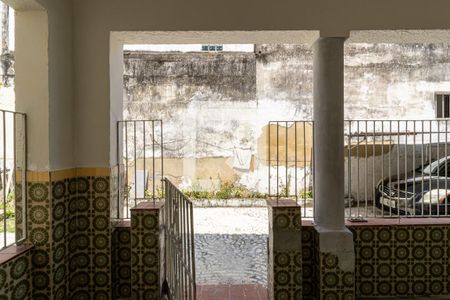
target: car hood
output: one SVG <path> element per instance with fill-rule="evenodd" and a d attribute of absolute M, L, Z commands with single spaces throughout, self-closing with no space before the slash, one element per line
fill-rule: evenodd
<path fill-rule="evenodd" d="M 430 180 L 431 179 L 437 179 L 440 177 L 436 176 L 430 176 L 430 175 L 415 171 L 411 171 L 411 172 L 391 176 L 390 178 L 386 177 L 383 181 L 383 185 L 388 186 L 390 182 L 392 186 L 397 186 L 397 185 L 406 183 L 409 184 L 414 182 L 418 183 L 419 182 L 425 181 L 425 182 Z"/>

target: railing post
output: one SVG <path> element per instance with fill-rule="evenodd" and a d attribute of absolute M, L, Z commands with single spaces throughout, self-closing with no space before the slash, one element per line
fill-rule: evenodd
<path fill-rule="evenodd" d="M 283 200 L 268 200 L 269 218 L 269 248 L 268 281 L 270 299 L 302 299 L 302 258 L 301 213 L 301 207 L 294 200 Z"/>
<path fill-rule="evenodd" d="M 135 207 L 131 209 L 131 292 L 133 300 L 148 299 L 160 299 L 161 265 L 162 232 L 163 210 L 163 202 L 147 202 L 142 202 Z"/>

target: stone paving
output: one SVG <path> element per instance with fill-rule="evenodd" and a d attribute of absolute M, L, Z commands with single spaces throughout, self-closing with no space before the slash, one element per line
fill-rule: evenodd
<path fill-rule="evenodd" d="M 196 234 L 195 239 L 197 283 L 201 285 L 219 285 L 224 284 L 233 285 L 252 284 L 267 285 L 267 249 L 268 227 L 268 212 L 266 207 L 243 208 L 229 207 L 222 207 L 218 208 L 194 208 L 194 215 L 195 225 L 194 229 Z"/>

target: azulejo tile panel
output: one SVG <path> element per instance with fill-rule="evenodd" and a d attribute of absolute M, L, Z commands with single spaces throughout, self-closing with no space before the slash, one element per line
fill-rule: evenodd
<path fill-rule="evenodd" d="M 351 271 L 343 271 L 339 266 L 339 258 L 336 254 L 324 252 L 320 250 L 319 241 L 319 236 L 320 234 L 317 230 L 313 229 L 314 233 L 313 238 L 313 271 L 315 295 L 315 299 L 338 300 L 351 300 L 355 299 L 355 273 Z"/>
<path fill-rule="evenodd" d="M 51 262 L 53 257 L 52 246 L 53 235 L 52 218 L 51 212 L 52 208 L 51 197 L 51 187 L 49 181 L 27 181 L 27 188 L 28 197 L 27 206 L 28 212 L 27 225 L 29 234 L 28 238 L 35 246 L 31 259 L 32 263 L 32 282 L 33 298 L 38 299 L 52 299 L 53 284 L 52 277 L 54 273 L 53 265 Z"/>
<path fill-rule="evenodd" d="M 69 248 L 74 249 L 74 254 L 71 259 L 70 264 L 70 268 L 74 271 L 69 285 L 71 289 L 74 288 L 70 299 L 96 299 L 101 300 L 112 299 L 111 284 L 111 241 L 110 208 L 109 202 L 110 196 L 109 176 L 85 176 L 81 177 L 77 177 L 77 193 L 76 206 L 77 210 L 76 223 L 76 232 L 71 239 Z"/>
<path fill-rule="evenodd" d="M 302 289 L 303 299 L 307 299 L 309 300 L 316 299 L 316 282 L 314 279 L 315 274 L 314 255 L 314 227 L 310 226 L 303 226 L 301 234 L 302 234 L 302 270 L 303 274 Z"/>
<path fill-rule="evenodd" d="M 122 226 L 113 228 L 112 253 L 113 251 L 112 262 L 113 299 L 129 299 L 131 296 L 131 230 L 129 226 L 127 227 Z"/>
<path fill-rule="evenodd" d="M 131 210 L 131 299 L 159 299 L 160 267 L 160 208 L 156 209 L 135 209 Z"/>
<path fill-rule="evenodd" d="M 0 266 L 0 300 L 27 300 L 36 299 L 32 297 L 31 268 L 32 263 L 31 260 L 31 250 L 24 253 L 5 263 Z"/>
<path fill-rule="evenodd" d="M 404 296 L 437 295 L 450 295 L 449 277 L 450 267 L 449 261 L 450 255 L 449 245 L 450 237 L 450 225 L 399 225 L 397 226 L 377 226 L 373 227 L 361 226 L 350 227 L 353 232 L 356 252 L 356 294 L 362 296 Z"/>
<path fill-rule="evenodd" d="M 301 224 L 301 211 L 299 206 L 278 206 L 274 203 L 269 202 L 269 262 L 268 271 L 269 291 L 271 299 L 302 299 L 302 283 L 303 279 L 302 266 L 302 247 Z"/>

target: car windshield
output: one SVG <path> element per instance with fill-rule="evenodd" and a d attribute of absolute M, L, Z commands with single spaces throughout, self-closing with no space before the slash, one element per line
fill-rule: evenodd
<path fill-rule="evenodd" d="M 419 169 L 422 173 L 432 175 L 432 174 L 436 174 L 439 167 L 444 160 L 445 162 L 447 158 L 445 157 L 433 162 L 430 164 L 426 165 Z"/>

